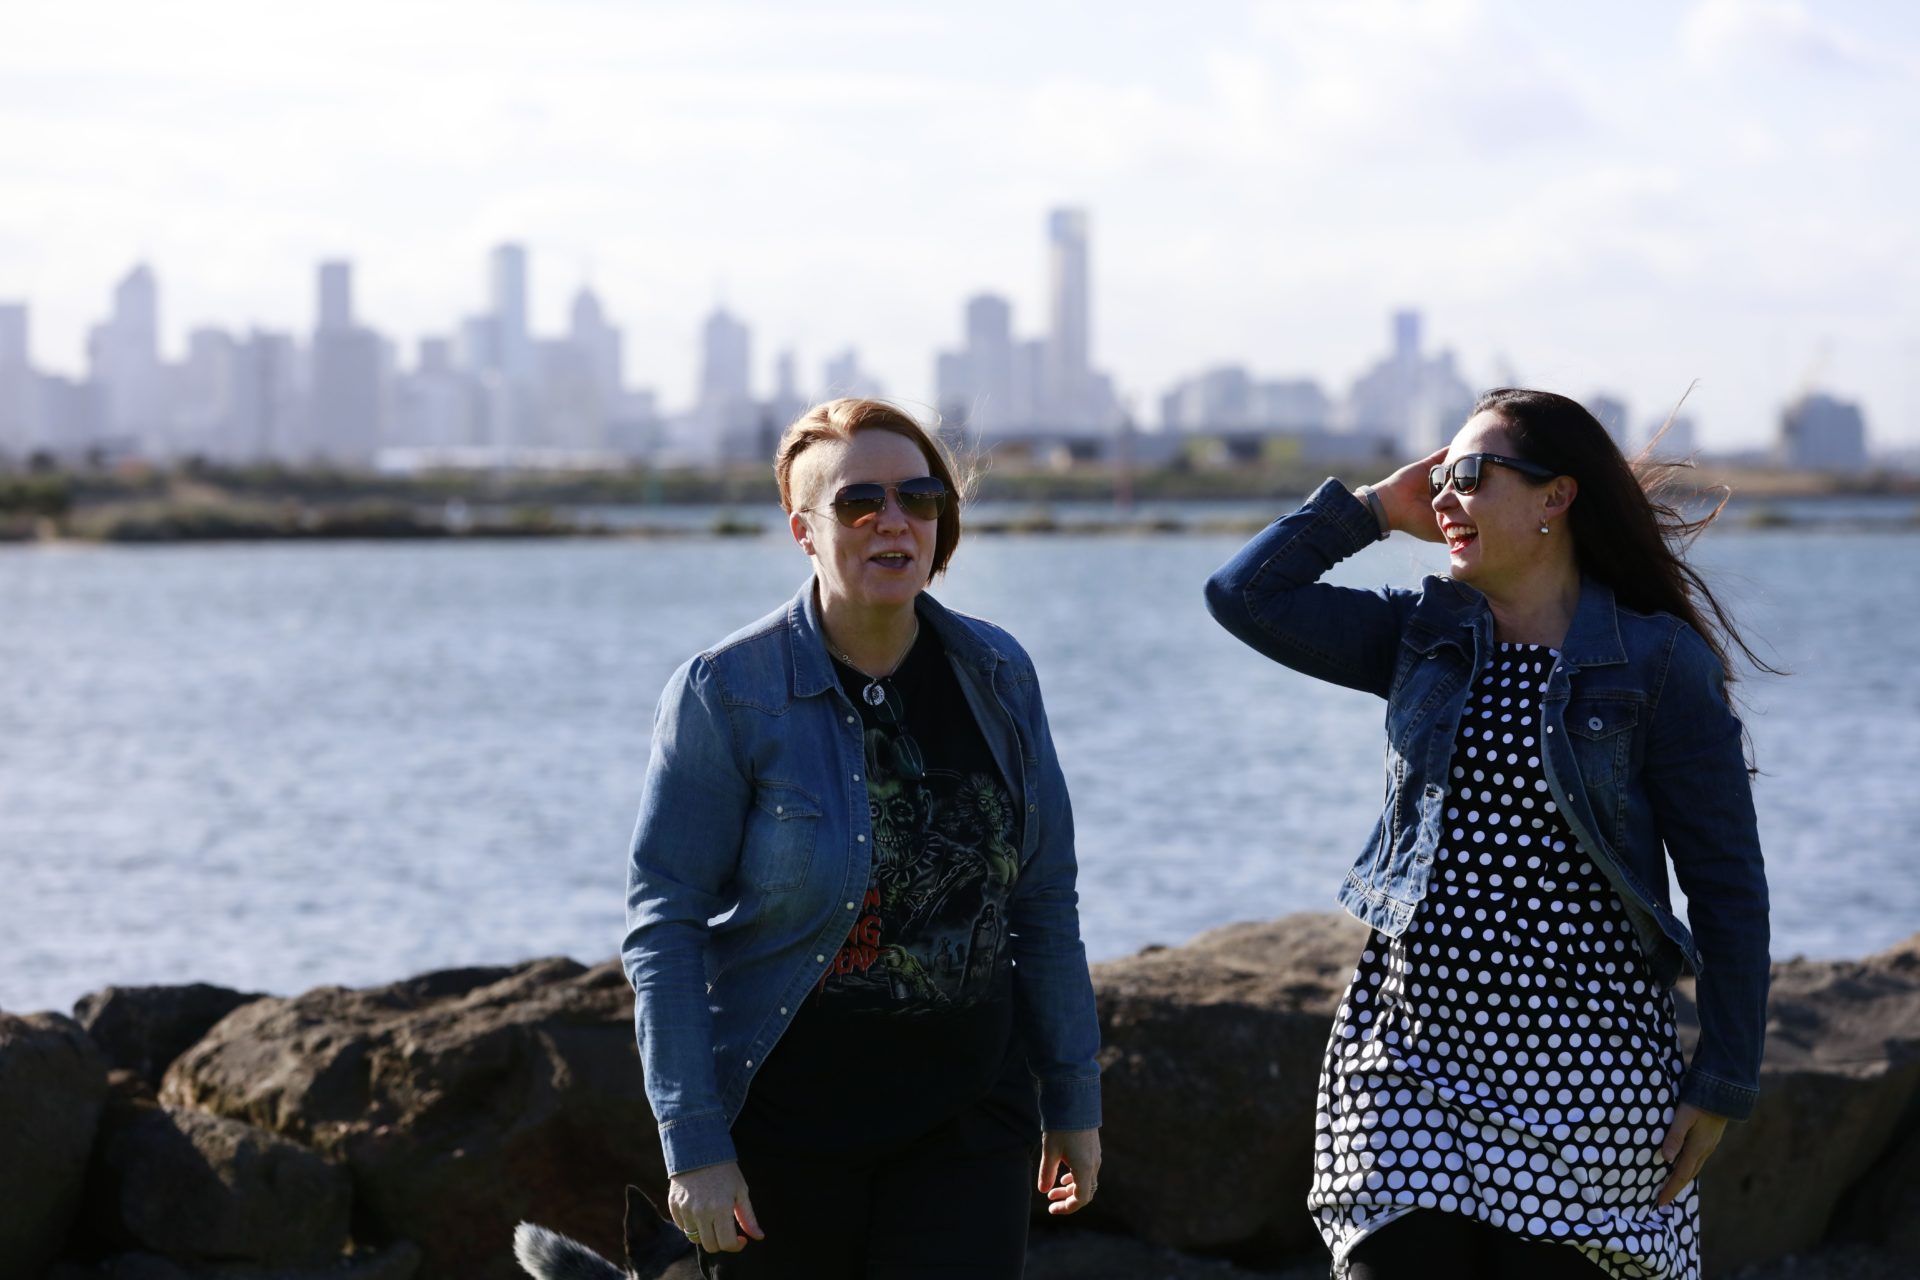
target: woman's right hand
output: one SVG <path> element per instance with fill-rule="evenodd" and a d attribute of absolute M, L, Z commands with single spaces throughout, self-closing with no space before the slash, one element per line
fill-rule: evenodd
<path fill-rule="evenodd" d="M 764 1239 L 748 1197 L 747 1185 L 737 1162 L 731 1161 L 678 1174 L 671 1177 L 668 1201 L 671 1218 L 691 1242 L 709 1252 L 737 1252 L 744 1248 L 747 1238 Z"/>
<path fill-rule="evenodd" d="M 1433 510 L 1429 476 L 1432 467 L 1444 462 L 1448 449 L 1444 446 L 1423 459 L 1399 468 L 1384 480 L 1370 486 L 1381 500 L 1386 513 L 1390 530 L 1403 531 L 1423 540 L 1442 542 L 1437 519 Z"/>

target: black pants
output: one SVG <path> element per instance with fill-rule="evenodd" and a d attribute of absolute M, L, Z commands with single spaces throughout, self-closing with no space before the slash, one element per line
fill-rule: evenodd
<path fill-rule="evenodd" d="M 1415 1211 L 1381 1228 L 1358 1245 L 1348 1254 L 1350 1280 L 1592 1280 L 1603 1273 L 1600 1267 L 1568 1244 L 1527 1240 L 1461 1214 L 1438 1211 Z"/>
<path fill-rule="evenodd" d="M 875 1155 L 824 1157 L 758 1148 L 736 1127 L 735 1136 L 741 1168 L 765 1240 L 749 1240 L 740 1253 L 699 1253 L 702 1275 L 711 1280 L 913 1280 L 947 1277 L 959 1280 L 1018 1280 L 1023 1271 L 1039 1156 L 1037 1145 L 996 1144 L 986 1148 L 950 1123 L 903 1148 Z"/>

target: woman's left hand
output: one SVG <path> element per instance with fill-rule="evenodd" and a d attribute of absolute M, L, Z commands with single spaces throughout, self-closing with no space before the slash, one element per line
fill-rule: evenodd
<path fill-rule="evenodd" d="M 1677 1107 L 1675 1118 L 1661 1145 L 1661 1157 L 1673 1166 L 1671 1174 L 1656 1196 L 1656 1207 L 1663 1207 L 1672 1202 L 1686 1185 L 1692 1181 L 1719 1143 L 1728 1122 L 1727 1118 L 1703 1111 L 1683 1102 Z"/>
<path fill-rule="evenodd" d="M 1056 1215 L 1069 1215 L 1091 1203 L 1096 1191 L 1101 1160 L 1099 1129 L 1077 1131 L 1047 1132 L 1043 1135 L 1043 1149 L 1039 1172 L 1038 1189 L 1049 1199 L 1048 1213 Z M 1065 1178 L 1061 1179 L 1061 1167 L 1064 1163 L 1066 1169 Z"/>

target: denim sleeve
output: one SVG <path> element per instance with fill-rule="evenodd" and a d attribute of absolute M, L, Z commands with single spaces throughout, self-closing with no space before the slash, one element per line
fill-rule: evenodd
<path fill-rule="evenodd" d="M 1035 852 L 1016 883 L 1011 909 L 1010 947 L 1015 966 L 1016 1014 L 1031 1066 L 1040 1083 L 1042 1121 L 1047 1130 L 1058 1132 L 1096 1128 L 1102 1123 L 1099 1053 L 1100 1037 L 1095 999 L 1078 920 L 1073 817 L 1065 780 L 1056 755 L 1038 685 L 1029 667 L 1024 674 L 1025 716 L 1039 755 L 1034 798 L 1039 826 Z"/>
<path fill-rule="evenodd" d="M 1747 1119 L 1757 1100 L 1770 978 L 1768 892 L 1740 724 L 1726 700 L 1722 664 L 1698 633 L 1682 625 L 1676 631 L 1655 705 L 1644 774 L 1654 817 L 1688 906 L 1688 916 L 1702 959 L 1696 986 L 1701 1037 L 1681 1087 L 1680 1100 L 1730 1119 Z"/>
<path fill-rule="evenodd" d="M 676 671 L 664 691 L 656 713 L 650 757 L 629 860 L 623 966 L 636 995 L 635 1022 L 647 1096 L 659 1126 L 668 1172 L 678 1173 L 735 1158 L 716 1078 L 706 968 L 709 920 L 726 908 L 751 796 L 750 783 L 736 760 L 727 712 L 711 664 L 698 657 Z"/>
<path fill-rule="evenodd" d="M 1368 507 L 1336 479 L 1328 479 L 1296 510 L 1259 533 L 1206 582 L 1206 602 L 1211 615 L 1230 633 L 1273 660 L 1313 677 L 1385 697 L 1390 689 L 1403 625 L 1415 596 L 1410 592 L 1385 588 L 1371 591 L 1322 584 L 1317 580 L 1338 563 L 1377 540 L 1378 522 Z"/>

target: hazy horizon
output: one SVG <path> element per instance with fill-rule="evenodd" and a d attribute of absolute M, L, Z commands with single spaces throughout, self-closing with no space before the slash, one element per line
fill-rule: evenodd
<path fill-rule="evenodd" d="M 84 2 L 17 14 L 0 57 L 0 158 L 10 177 L 0 216 L 0 300 L 29 303 L 35 364 L 73 374 L 117 279 L 143 259 L 161 278 L 163 347 L 177 356 L 192 325 L 310 330 L 318 260 L 351 259 L 359 317 L 410 349 L 483 305 L 486 250 L 509 239 L 530 249 L 534 328 L 556 333 L 573 290 L 590 280 L 627 336 L 628 377 L 675 408 L 691 398 L 699 321 L 718 300 L 753 327 L 755 384 L 765 391 L 776 351 L 795 346 L 808 386 L 825 358 L 850 344 L 897 399 L 931 403 L 934 351 L 956 344 L 967 295 L 1006 294 L 1022 335 L 1043 328 L 1045 211 L 1072 204 L 1092 214 L 1093 357 L 1149 421 L 1170 382 L 1230 362 L 1268 378 L 1314 376 L 1335 394 L 1385 350 L 1391 309 L 1422 309 L 1431 348 L 1453 348 L 1471 384 L 1517 378 L 1575 395 L 1622 393 L 1640 426 L 1700 379 L 1689 408 L 1709 449 L 1762 443 L 1783 401 L 1810 381 L 1864 406 L 1874 448 L 1920 445 L 1920 89 L 1920 10 L 1863 3 L 1727 0 L 1546 10 L 1509 2 L 1215 3 L 1172 15 L 1075 4 L 814 7 L 476 3 L 461 8 L 348 1 L 314 13 L 202 2 L 169 9 Z"/>

